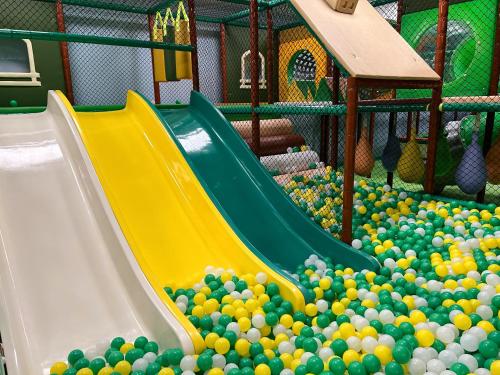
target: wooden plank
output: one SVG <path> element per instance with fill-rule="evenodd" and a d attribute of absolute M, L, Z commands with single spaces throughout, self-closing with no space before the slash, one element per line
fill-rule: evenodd
<path fill-rule="evenodd" d="M 440 78 L 397 32 L 370 4 L 367 0 L 359 0 L 357 8 L 353 15 L 336 12 L 323 0 L 290 0 L 292 4 L 328 50 L 335 58 L 348 72 L 353 77 L 363 78 L 436 81 Z"/>

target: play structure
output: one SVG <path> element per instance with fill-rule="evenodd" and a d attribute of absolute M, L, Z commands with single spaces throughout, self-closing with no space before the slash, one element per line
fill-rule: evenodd
<path fill-rule="evenodd" d="M 365 375 L 373 374 L 500 375 L 500 117 L 499 77 L 500 67 L 499 0 L 438 1 L 386 0 L 172 0 L 162 1 L 6 0 L 0 4 L 0 375 Z"/>

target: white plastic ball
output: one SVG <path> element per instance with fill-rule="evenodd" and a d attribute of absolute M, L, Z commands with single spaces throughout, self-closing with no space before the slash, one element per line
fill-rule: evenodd
<path fill-rule="evenodd" d="M 237 364 L 233 363 L 228 363 L 224 368 L 224 374 L 226 375 L 233 369 L 239 369 L 239 366 Z"/>
<path fill-rule="evenodd" d="M 395 319 L 394 313 L 392 311 L 388 310 L 382 310 L 379 315 L 379 318 L 382 323 L 386 324 L 393 323 Z"/>
<path fill-rule="evenodd" d="M 146 359 L 142 358 L 137 358 L 139 359 L 135 360 L 132 366 L 132 370 L 135 371 L 141 371 L 145 372 L 146 368 L 148 367 L 149 363 Z"/>
<path fill-rule="evenodd" d="M 374 337 L 368 336 L 366 337 L 365 337 L 361 340 L 361 344 L 362 350 L 368 353 L 373 353 L 375 349 L 378 344 L 378 341 Z"/>
<path fill-rule="evenodd" d="M 458 358 L 458 362 L 463 364 L 467 366 L 470 371 L 470 372 L 474 372 L 478 367 L 478 363 L 476 359 L 472 355 L 468 354 L 463 354 Z"/>
<path fill-rule="evenodd" d="M 447 370 L 446 369 L 446 365 L 443 362 L 438 359 L 431 359 L 427 364 L 427 370 L 434 373 L 439 374 L 443 371 Z"/>
<path fill-rule="evenodd" d="M 260 273 L 257 273 L 255 278 L 256 278 L 257 283 L 262 284 L 266 283 L 267 279 L 268 278 L 266 273 L 262 272 L 258 272 Z"/>
<path fill-rule="evenodd" d="M 395 341 L 393 337 L 389 335 L 384 334 L 380 334 L 382 335 L 379 335 L 378 341 L 380 345 L 385 345 L 391 348 L 393 348 L 395 345 Z"/>
<path fill-rule="evenodd" d="M 458 360 L 458 357 L 453 351 L 449 350 L 442 350 L 438 355 L 438 359 L 448 368 Z"/>
<path fill-rule="evenodd" d="M 326 300 L 322 299 L 321 299 L 316 302 L 317 309 L 318 308 L 319 313 L 323 313 L 328 310 L 328 302 Z"/>
<path fill-rule="evenodd" d="M 234 282 L 231 280 L 229 280 L 224 283 L 224 288 L 227 292 L 231 293 L 231 292 L 235 291 L 236 286 Z"/>
<path fill-rule="evenodd" d="M 256 328 L 250 328 L 247 333 L 247 338 L 251 343 L 255 343 L 259 341 L 261 337 L 261 335 L 260 331 Z"/>
<path fill-rule="evenodd" d="M 226 359 L 224 355 L 220 354 L 216 354 L 212 356 L 213 366 L 215 368 L 219 368 L 223 369 L 226 364 Z"/>
<path fill-rule="evenodd" d="M 147 363 L 152 363 L 156 361 L 157 357 L 158 356 L 154 353 L 152 352 L 148 352 L 144 354 L 143 359 L 147 360 L 149 362 Z"/>
<path fill-rule="evenodd" d="M 409 361 L 408 365 L 408 369 L 410 374 L 413 375 L 423 375 L 426 371 L 426 363 L 422 360 L 417 358 L 413 358 Z"/>
<path fill-rule="evenodd" d="M 265 317 L 261 314 L 257 314 L 252 317 L 252 325 L 257 328 L 259 328 L 259 329 L 264 327 L 266 323 L 265 322 Z"/>
<path fill-rule="evenodd" d="M 357 337 L 353 336 L 346 338 L 346 342 L 349 348 L 354 350 L 357 352 L 361 351 L 362 346 L 361 345 L 361 340 Z"/>
<path fill-rule="evenodd" d="M 325 362 L 332 356 L 334 355 L 333 351 L 331 348 L 327 347 L 324 347 L 319 350 L 318 355 L 321 359 Z"/>
<path fill-rule="evenodd" d="M 451 343 L 446 346 L 446 350 L 448 350 L 452 351 L 458 356 L 464 354 L 464 350 L 461 346 L 460 344 L 454 342 L 452 343 Z"/>
<path fill-rule="evenodd" d="M 238 336 L 240 333 L 240 328 L 238 324 L 239 323 L 234 322 L 230 322 L 226 327 L 227 332 L 228 331 L 231 331 L 237 334 Z"/>
<path fill-rule="evenodd" d="M 464 333 L 460 339 L 460 344 L 466 351 L 470 352 L 474 352 L 478 350 L 479 345 L 480 341 L 479 341 L 478 337 L 475 336 L 469 333 L 465 334 Z"/>
<path fill-rule="evenodd" d="M 179 366 L 183 371 L 194 371 L 196 364 L 196 362 L 193 356 L 189 355 L 185 356 L 181 359 Z"/>
<path fill-rule="evenodd" d="M 294 352 L 295 348 L 293 344 L 291 342 L 287 341 L 283 341 L 278 345 L 278 349 L 281 354 L 286 353 L 292 354 Z"/>

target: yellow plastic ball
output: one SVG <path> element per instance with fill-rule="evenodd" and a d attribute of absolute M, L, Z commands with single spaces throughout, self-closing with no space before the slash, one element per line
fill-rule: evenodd
<path fill-rule="evenodd" d="M 415 333 L 415 336 L 418 342 L 421 347 L 429 347 L 434 343 L 435 339 L 435 337 L 433 333 L 429 330 L 425 329 L 421 329 Z"/>
<path fill-rule="evenodd" d="M 305 311 L 306 315 L 310 316 L 311 317 L 316 316 L 318 312 L 318 309 L 316 305 L 312 303 L 310 303 L 305 306 Z"/>
<path fill-rule="evenodd" d="M 378 334 L 375 328 L 371 326 L 365 326 L 367 327 L 363 327 L 360 333 L 363 338 L 369 336 L 376 338 L 377 338 Z"/>
<path fill-rule="evenodd" d="M 105 367 L 101 369 L 98 373 L 98 375 L 108 375 L 112 374 L 113 370 L 113 369 L 109 367 Z"/>
<path fill-rule="evenodd" d="M 166 367 L 168 368 L 163 368 L 159 371 L 157 375 L 174 375 L 175 373 L 172 368 Z"/>
<path fill-rule="evenodd" d="M 483 320 L 479 322 L 478 321 L 477 327 L 479 327 L 481 328 L 488 334 L 495 330 L 495 328 L 492 323 L 488 321 Z"/>
<path fill-rule="evenodd" d="M 385 345 L 377 345 L 374 350 L 374 354 L 380 361 L 384 366 L 392 360 L 392 352 L 391 348 Z"/>
<path fill-rule="evenodd" d="M 255 375 L 270 375 L 271 373 L 269 366 L 263 363 L 260 363 L 255 369 Z"/>
<path fill-rule="evenodd" d="M 250 342 L 248 340 L 239 338 L 235 344 L 235 349 L 238 354 L 245 357 L 249 355 Z"/>
<path fill-rule="evenodd" d="M 347 339 L 355 334 L 355 329 L 353 325 L 349 323 L 342 323 L 339 327 L 339 331 L 343 338 Z"/>
<path fill-rule="evenodd" d="M 203 304 L 206 300 L 206 295 L 200 292 L 198 294 L 197 292 L 193 298 L 193 302 L 197 305 L 203 305 Z"/>
<path fill-rule="evenodd" d="M 354 288 L 350 288 L 346 290 L 346 295 L 350 300 L 354 300 L 357 299 L 357 294 L 358 296 L 357 290 Z"/>
<path fill-rule="evenodd" d="M 320 288 L 324 290 L 328 290 L 331 286 L 331 282 L 329 278 L 322 278 L 321 280 L 320 278 L 319 284 Z"/>
<path fill-rule="evenodd" d="M 230 343 L 228 339 L 224 338 L 219 338 L 215 341 L 214 346 L 214 348 L 217 353 L 220 354 L 226 354 L 230 349 Z"/>
<path fill-rule="evenodd" d="M 359 353 L 352 349 L 349 349 L 343 353 L 342 358 L 346 366 L 349 366 L 349 364 L 355 361 L 359 361 Z"/>
<path fill-rule="evenodd" d="M 245 307 L 249 313 L 254 312 L 259 306 L 258 301 L 252 298 L 250 299 L 248 299 L 245 303 Z"/>
<path fill-rule="evenodd" d="M 282 324 L 286 329 L 291 328 L 293 324 L 293 318 L 291 315 L 287 314 L 283 314 L 280 318 L 280 324 Z"/>
<path fill-rule="evenodd" d="M 214 349 L 215 343 L 219 338 L 219 335 L 213 332 L 212 332 L 208 334 L 207 335 L 205 338 L 205 342 L 208 348 Z"/>
<path fill-rule="evenodd" d="M 448 268 L 444 265 L 438 265 L 437 267 L 436 265 L 435 271 L 438 276 L 443 277 L 447 275 L 448 273 Z"/>
<path fill-rule="evenodd" d="M 76 374 L 77 375 L 93 375 L 93 371 L 89 368 L 83 368 L 79 370 L 78 370 Z M 121 373 L 119 374 L 125 375 L 129 375 L 130 372 L 126 373 Z M 115 367 L 115 371 L 120 372 L 116 369 Z"/>
<path fill-rule="evenodd" d="M 124 343 L 120 348 L 120 352 L 124 354 L 125 354 L 129 351 L 133 349 L 134 349 L 134 345 L 131 343 Z"/>
<path fill-rule="evenodd" d="M 495 360 L 491 365 L 490 369 L 490 373 L 493 375 L 495 375 L 500 374 L 500 360 Z"/>
<path fill-rule="evenodd" d="M 459 329 L 463 331 L 467 330 L 468 329 L 472 326 L 472 322 L 470 318 L 470 317 L 465 314 L 461 313 L 456 315 L 453 320 L 453 324 Z"/>
<path fill-rule="evenodd" d="M 409 319 L 410 317 L 410 322 L 414 325 L 418 325 L 416 324 L 421 323 L 426 322 L 427 318 L 425 314 L 422 311 L 418 310 L 413 310 L 410 314 Z"/>
<path fill-rule="evenodd" d="M 246 317 L 243 317 L 239 319 L 237 321 L 241 331 L 243 332 L 247 332 L 251 327 L 251 321 L 250 319 Z"/>
<path fill-rule="evenodd" d="M 50 374 L 62 375 L 67 369 L 68 367 L 66 363 L 62 362 L 55 362 L 50 369 Z"/>
<path fill-rule="evenodd" d="M 342 303 L 338 302 L 334 302 L 332 305 L 331 309 L 332 311 L 335 315 L 339 315 L 343 314 L 345 310 L 345 307 Z"/>
<path fill-rule="evenodd" d="M 218 368 L 213 368 L 208 371 L 208 375 L 224 375 L 224 371 L 222 369 Z"/>
<path fill-rule="evenodd" d="M 279 358 L 281 359 L 285 368 L 290 368 L 291 365 L 294 358 L 293 357 L 290 353 L 282 353 Z"/>
<path fill-rule="evenodd" d="M 122 375 L 129 375 L 132 370 L 132 366 L 131 365 L 128 361 L 122 360 L 115 365 L 114 370 L 115 372 L 119 372 Z"/>
<path fill-rule="evenodd" d="M 234 315 L 237 320 L 244 317 L 248 318 L 249 317 L 249 313 L 247 309 L 244 307 L 238 307 L 235 312 L 235 315 Z"/>

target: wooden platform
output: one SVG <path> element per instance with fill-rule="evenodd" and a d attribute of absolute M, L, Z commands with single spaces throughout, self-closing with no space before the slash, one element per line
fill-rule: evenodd
<path fill-rule="evenodd" d="M 325 0 L 289 0 L 304 19 L 323 44 L 335 58 L 348 72 L 352 77 L 382 79 L 407 80 L 424 80 L 435 81 L 441 79 L 429 66 L 381 15 L 371 6 L 367 0 L 360 0 L 354 14 L 348 14 L 340 13 L 332 9 Z"/>

